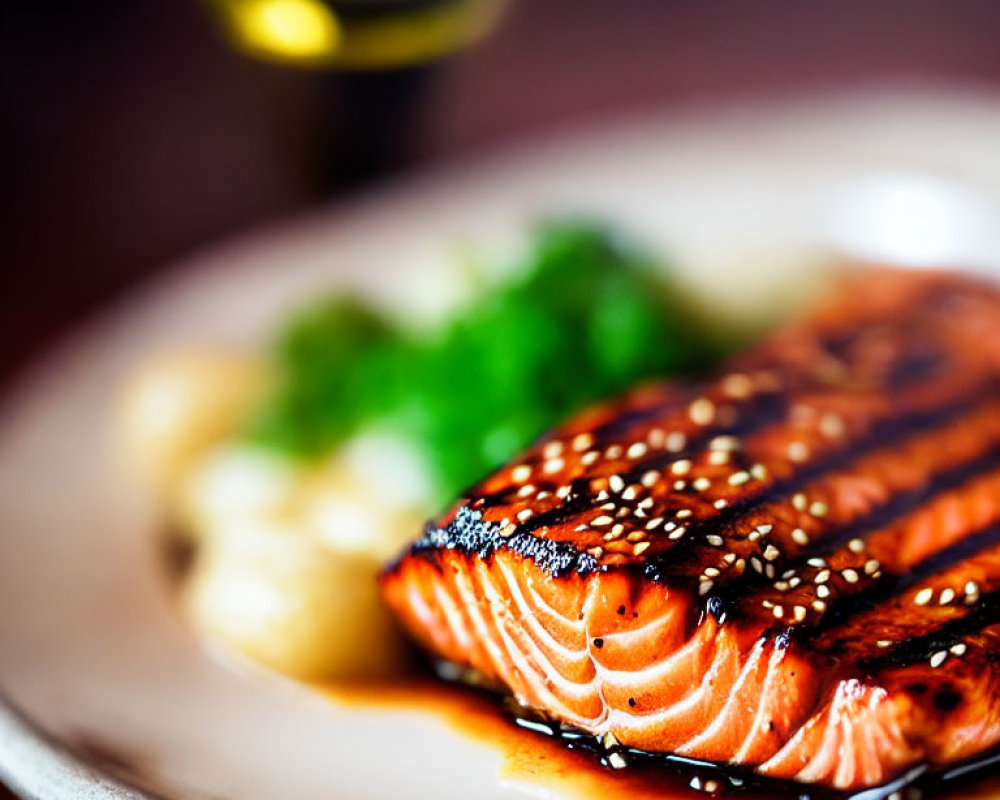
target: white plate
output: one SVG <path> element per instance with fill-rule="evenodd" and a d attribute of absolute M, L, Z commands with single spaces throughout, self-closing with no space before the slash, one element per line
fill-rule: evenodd
<path fill-rule="evenodd" d="M 886 93 L 706 113 L 682 118 L 656 116 L 531 146 L 410 179 L 405 184 L 235 242 L 179 268 L 92 325 L 38 367 L 5 404 L 0 423 L 0 693 L 20 716 L 0 711 L 0 775 L 27 794 L 47 798 L 131 796 L 45 745 L 29 730 L 92 755 L 105 767 L 125 769 L 131 781 L 165 798 L 515 798 L 537 793 L 530 786 L 497 778 L 501 752 L 460 734 L 432 714 L 386 708 L 338 708 L 303 687 L 236 674 L 207 656 L 175 612 L 158 567 L 155 515 L 109 455 L 110 410 L 115 386 L 145 352 L 176 343 L 261 341 L 288 307 L 314 290 L 352 283 L 396 298 L 439 298 L 440 282 L 426 282 L 464 246 L 509 248 L 529 220 L 553 211 L 585 211 L 605 216 L 673 255 L 685 280 L 729 314 L 760 302 L 735 285 L 732 272 L 751 270 L 766 302 L 783 302 L 780 287 L 795 287 L 802 266 L 835 254 L 918 263 L 945 263 L 987 270 L 1000 268 L 1000 99 L 967 95 Z"/>

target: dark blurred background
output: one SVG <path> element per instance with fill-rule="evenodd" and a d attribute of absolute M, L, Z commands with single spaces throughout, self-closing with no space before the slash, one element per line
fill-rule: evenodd
<path fill-rule="evenodd" d="M 523 137 L 653 107 L 676 109 L 737 99 L 748 101 L 869 85 L 969 84 L 1000 89 L 1000 4 L 994 0 L 773 0 L 523 0 L 509 3 L 498 25 L 479 45 L 419 68 L 357 73 L 286 68 L 243 56 L 227 45 L 207 5 L 190 0 L 135 0 L 131 2 L 6 0 L 0 32 L 0 82 L 3 268 L 0 289 L 0 379 L 9 380 L 45 346 L 88 313 L 168 263 L 211 241 L 331 198 L 345 198 L 365 184 Z"/>
<path fill-rule="evenodd" d="M 6 0 L 0 34 L 3 282 L 0 291 L 0 377 L 8 377 L 71 323 L 159 267 L 214 239 L 355 189 L 358 185 L 525 136 L 660 105 L 682 111 L 690 104 L 815 92 L 864 84 L 961 82 L 1000 87 L 1000 4 L 992 0 L 841 0 L 834 2 L 686 0 L 527 0 L 509 3 L 496 29 L 479 45 L 421 69 L 355 74 L 277 66 L 243 56 L 227 46 L 206 5 L 190 0 L 137 0 L 133 2 Z"/>

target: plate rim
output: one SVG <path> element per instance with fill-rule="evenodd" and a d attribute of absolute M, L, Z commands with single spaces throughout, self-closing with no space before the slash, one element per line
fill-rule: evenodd
<path fill-rule="evenodd" d="M 585 146 L 596 138 L 631 131 L 669 117 L 671 110 L 656 106 L 642 111 L 525 136 L 408 171 L 382 183 L 340 196 L 336 200 L 306 209 L 194 249 L 191 253 L 169 262 L 77 322 L 0 384 L 0 420 L 30 388 L 45 380 L 55 366 L 74 355 L 85 342 L 162 291 L 178 286 L 192 270 L 204 265 L 216 276 L 224 271 L 219 257 L 225 252 L 237 252 L 271 236 L 292 237 L 297 232 L 315 228 L 320 220 L 335 225 L 363 213 L 385 197 L 407 196 L 432 180 L 450 183 L 468 168 L 490 170 L 510 160 L 519 161 L 561 146 Z M 37 729 L 28 716 L 19 712 L 14 702 L 0 692 L 0 748 L 0 778 L 16 794 L 30 800 L 58 800 L 76 798 L 91 800 L 158 800 L 157 796 L 133 787 L 109 774 L 107 769 L 83 759 Z M 940 86 L 911 88 L 903 87 L 828 92 L 790 97 L 776 104 L 778 112 L 791 113 L 815 107 L 846 109 L 888 97 L 901 104 L 944 103 L 955 106 L 986 101 L 996 106 L 1000 93 L 966 85 L 962 91 Z M 760 104 L 742 100 L 720 102 L 685 110 L 672 121 L 679 126 L 698 126 L 729 118 L 737 118 L 760 109 Z"/>

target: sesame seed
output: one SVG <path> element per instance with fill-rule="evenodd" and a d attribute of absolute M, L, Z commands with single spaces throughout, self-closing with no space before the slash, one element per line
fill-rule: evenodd
<path fill-rule="evenodd" d="M 842 419 L 836 415 L 831 413 L 823 416 L 820 422 L 820 430 L 823 435 L 829 438 L 836 438 L 844 434 L 845 430 L 845 425 Z"/>
<path fill-rule="evenodd" d="M 622 499 L 629 501 L 633 500 L 638 496 L 638 492 L 635 486 L 628 486 L 622 493 Z"/>
<path fill-rule="evenodd" d="M 820 614 L 824 613 L 827 607 L 825 603 L 821 600 L 816 600 L 811 603 L 812 608 Z"/>
<path fill-rule="evenodd" d="M 622 523 L 616 523 L 611 529 L 608 535 L 612 535 L 616 537 L 621 535 L 624 531 L 625 527 Z"/>
<path fill-rule="evenodd" d="M 549 459 L 554 458 L 562 454 L 563 450 L 563 442 L 556 440 L 546 443 L 542 450 L 543 458 Z"/>
<path fill-rule="evenodd" d="M 729 462 L 731 457 L 729 452 L 725 451 L 712 451 L 709 455 L 709 463 L 716 466 L 725 464 Z"/>
<path fill-rule="evenodd" d="M 601 515 L 591 521 L 591 525 L 596 526 L 603 526 L 610 525 L 614 521 L 612 517 L 605 515 Z"/>
<path fill-rule="evenodd" d="M 809 536 L 800 528 L 795 528 L 791 533 L 792 540 L 797 544 L 801 546 L 807 546 L 809 543 Z"/>
<path fill-rule="evenodd" d="M 615 502 L 609 502 L 601 505 L 599 509 L 607 511 L 613 510 L 617 507 Z"/>
<path fill-rule="evenodd" d="M 686 528 L 682 526 L 679 526 L 668 535 L 669 540 L 678 540 L 684 536 L 686 532 Z"/>
<path fill-rule="evenodd" d="M 536 487 L 531 484 L 525 484 L 518 490 L 517 495 L 519 497 L 526 497 L 532 494 L 536 491 Z"/>
<path fill-rule="evenodd" d="M 589 554 L 596 559 L 600 559 L 604 552 L 603 548 L 599 546 L 596 546 L 587 550 L 588 554 Z"/>
<path fill-rule="evenodd" d="M 825 585 L 819 585 L 816 589 L 816 593 L 818 597 L 824 599 L 830 597 L 831 591 L 829 587 Z"/>
<path fill-rule="evenodd" d="M 647 509 L 651 508 L 654 504 L 654 500 L 651 498 L 647 498 L 638 503 L 638 508 L 643 509 Z"/>
<path fill-rule="evenodd" d="M 665 445 L 666 438 L 666 434 L 661 428 L 652 428 L 647 435 L 647 441 L 651 447 L 660 448 Z"/>
<path fill-rule="evenodd" d="M 647 530 L 651 530 L 655 528 L 660 526 L 663 522 L 663 517 L 654 517 L 646 523 L 645 527 Z"/>
<path fill-rule="evenodd" d="M 893 642 L 890 640 L 883 639 L 876 641 L 876 646 L 881 649 L 886 649 L 892 646 Z"/>
<path fill-rule="evenodd" d="M 769 545 L 765 549 L 763 553 L 763 557 L 768 561 L 772 561 L 776 559 L 780 556 L 780 550 L 773 545 Z"/>
<path fill-rule="evenodd" d="M 684 490 L 687 486 L 686 481 L 682 480 L 676 480 L 673 485 L 674 490 L 679 492 Z"/>
<path fill-rule="evenodd" d="M 721 498 L 716 500 L 713 504 L 715 508 L 720 510 L 724 508 L 728 505 L 728 500 Z"/>
<path fill-rule="evenodd" d="M 767 478 L 768 473 L 766 468 L 763 464 L 757 463 L 750 468 L 750 473 L 753 478 L 763 481 Z"/>
<path fill-rule="evenodd" d="M 934 591 L 930 588 L 925 588 L 918 592 L 914 598 L 914 603 L 919 606 L 927 605 L 931 599 Z"/>
<path fill-rule="evenodd" d="M 714 793 L 719 789 L 719 785 L 717 781 L 712 779 L 704 781 L 703 790 L 707 793 Z"/>
<path fill-rule="evenodd" d="M 682 459 L 674 462 L 671 466 L 671 472 L 676 475 L 684 475 L 688 473 L 692 466 L 692 462 L 687 459 Z"/>
<path fill-rule="evenodd" d="M 809 507 L 809 513 L 813 516 L 820 518 L 825 516 L 828 512 L 828 505 L 822 501 L 814 501 Z"/>
<path fill-rule="evenodd" d="M 680 509 L 675 513 L 675 517 L 679 519 L 689 518 L 693 515 L 693 511 L 690 509 Z"/>
<path fill-rule="evenodd" d="M 864 565 L 864 572 L 869 575 L 873 575 L 879 571 L 880 566 L 880 562 L 876 559 L 868 559 Z"/>
<path fill-rule="evenodd" d="M 597 451 L 590 451 L 581 456 L 581 463 L 586 466 L 591 465 L 597 461 L 601 454 Z"/>
<path fill-rule="evenodd" d="M 776 572 L 774 565 L 769 563 L 764 566 L 764 572 L 765 576 L 769 579 L 774 579 Z"/>
<path fill-rule="evenodd" d="M 702 788 L 702 783 L 699 777 L 695 776 L 690 780 L 689 784 L 690 788 L 700 791 Z"/>
<path fill-rule="evenodd" d="M 521 522 L 525 521 L 531 517 L 533 513 L 531 509 L 524 509 L 516 514 L 516 519 Z"/>
<path fill-rule="evenodd" d="M 700 477 L 695 480 L 692 484 L 695 489 L 699 491 L 705 491 L 711 487 L 711 482 L 708 478 L 704 477 Z"/>
<path fill-rule="evenodd" d="M 829 569 L 824 569 L 818 572 L 814 578 L 814 581 L 817 585 L 826 583 L 830 579 L 831 573 Z"/>
<path fill-rule="evenodd" d="M 849 584 L 857 584 L 860 578 L 858 572 L 853 569 L 850 568 L 842 570 L 841 574 L 842 578 Z"/>
<path fill-rule="evenodd" d="M 793 608 L 793 619 L 797 622 L 801 622 L 805 619 L 807 614 L 807 610 L 804 606 L 800 605 L 795 605 Z"/>
<path fill-rule="evenodd" d="M 781 619 L 784 615 L 784 610 L 783 606 L 779 605 L 775 605 L 772 611 L 774 617 Z"/>
<path fill-rule="evenodd" d="M 939 605 L 946 605 L 950 603 L 954 600 L 955 596 L 955 591 L 949 587 L 941 591 L 939 599 Z"/>
<path fill-rule="evenodd" d="M 515 467 L 512 471 L 511 476 L 512 480 L 518 483 L 522 483 L 530 477 L 532 472 L 531 467 L 525 464 L 523 464 Z"/>
<path fill-rule="evenodd" d="M 802 423 L 807 423 L 811 421 L 815 418 L 817 411 L 812 407 L 804 404 L 798 403 L 792 406 L 791 411 L 792 418 L 795 422 Z"/>
<path fill-rule="evenodd" d="M 543 463 L 543 472 L 550 474 L 558 472 L 564 468 L 565 464 L 564 459 L 560 458 L 553 458 Z"/>
<path fill-rule="evenodd" d="M 755 556 L 750 556 L 749 562 L 752 568 L 758 573 L 763 573 L 763 563 Z"/>
<path fill-rule="evenodd" d="M 573 438 L 571 446 L 574 451 L 581 452 L 591 447 L 594 441 L 593 436 L 589 433 L 585 432 L 577 435 Z"/>
<path fill-rule="evenodd" d="M 614 493 L 620 493 L 625 487 L 625 483 L 621 476 L 613 473 L 608 479 L 609 487 Z"/>
<path fill-rule="evenodd" d="M 724 544 L 724 540 L 722 536 L 714 534 L 706 535 L 706 542 L 711 546 L 716 547 L 720 547 Z"/>
<path fill-rule="evenodd" d="M 948 656 L 948 652 L 945 649 L 934 653 L 931 657 L 929 663 L 932 668 L 939 668 L 944 663 Z"/>
<path fill-rule="evenodd" d="M 795 509 L 801 511 L 805 510 L 807 503 L 807 497 L 802 493 L 797 493 L 792 497 L 791 502 Z"/>
<path fill-rule="evenodd" d="M 605 452 L 605 457 L 610 460 L 616 459 L 620 457 L 622 453 L 622 447 L 616 444 L 608 447 Z"/>
<path fill-rule="evenodd" d="M 713 578 L 718 577 L 721 573 L 719 569 L 714 567 L 709 566 L 705 568 L 704 573 L 705 577 Z"/>
<path fill-rule="evenodd" d="M 743 485 L 749 481 L 751 477 L 750 473 L 746 471 L 741 471 L 731 475 L 728 479 L 728 483 L 733 486 Z"/>
<path fill-rule="evenodd" d="M 680 452 L 686 446 L 687 438 L 683 432 L 676 431 L 669 434 L 666 439 L 666 449 L 671 452 Z"/>
<path fill-rule="evenodd" d="M 571 491 L 571 487 L 568 485 L 563 485 L 557 490 L 556 495 L 559 499 L 564 499 L 570 495 Z"/>
<path fill-rule="evenodd" d="M 789 583 L 790 588 L 795 588 L 801 584 L 801 579 L 796 576 L 790 578 Z"/>
<path fill-rule="evenodd" d="M 724 377 L 721 382 L 722 391 L 728 396 L 735 399 L 741 399 L 749 396 L 753 389 L 753 384 L 749 377 L 744 374 L 734 373 Z"/>
<path fill-rule="evenodd" d="M 650 543 L 647 541 L 641 542 L 635 545 L 633 549 L 634 556 L 640 556 L 644 552 L 650 547 Z"/>
<path fill-rule="evenodd" d="M 808 446 L 804 443 L 799 441 L 795 441 L 790 443 L 787 449 L 788 458 L 795 463 L 801 463 L 808 460 L 810 453 Z"/>
<path fill-rule="evenodd" d="M 616 751 L 611 753 L 608 757 L 608 762 L 611 767 L 617 769 L 622 769 L 626 767 L 628 762 L 622 754 Z"/>
<path fill-rule="evenodd" d="M 966 596 L 965 603 L 970 605 L 975 603 L 978 599 L 979 595 L 979 587 L 976 581 L 968 581 L 964 588 L 964 593 Z"/>
<path fill-rule="evenodd" d="M 627 540 L 631 542 L 637 542 L 642 541 L 645 537 L 645 532 L 641 530 L 636 530 L 638 531 L 634 531 L 628 535 Z"/>
<path fill-rule="evenodd" d="M 953 655 L 961 657 L 967 652 L 967 648 L 966 644 L 960 642 L 948 648 Z"/>
<path fill-rule="evenodd" d="M 711 423 L 715 416 L 715 407 L 711 400 L 707 398 L 699 398 L 689 405 L 689 415 L 693 422 L 699 425 L 705 426 Z"/>
<path fill-rule="evenodd" d="M 648 488 L 653 486 L 661 479 L 661 474 L 655 470 L 649 470 L 642 475 L 641 482 L 642 485 Z"/>
<path fill-rule="evenodd" d="M 627 516 L 630 514 L 630 510 L 627 506 L 623 506 L 616 512 L 616 517 L 622 518 Z M 634 515 L 638 517 L 645 516 L 641 509 L 637 508 L 634 511 Z"/>
<path fill-rule="evenodd" d="M 550 496 L 549 492 L 544 490 L 537 493 L 536 498 L 538 500 L 544 500 Z"/>
<path fill-rule="evenodd" d="M 642 457 L 647 451 L 647 445 L 642 442 L 636 442 L 629 447 L 626 453 L 627 458 L 634 460 Z"/>
<path fill-rule="evenodd" d="M 810 557 L 806 563 L 810 566 L 816 568 L 820 568 L 826 565 L 825 559 L 818 557 Z"/>
<path fill-rule="evenodd" d="M 577 526 L 576 525 L 575 532 L 580 532 L 585 531 L 589 529 L 589 526 L 586 524 L 582 524 Z"/>
<path fill-rule="evenodd" d="M 703 596 L 709 592 L 710 592 L 714 585 L 714 582 L 711 580 L 704 580 L 699 583 L 699 596 Z"/>
<path fill-rule="evenodd" d="M 709 449 L 713 451 L 728 452 L 737 451 L 740 447 L 740 442 L 738 438 L 730 435 L 722 435 L 712 439 L 709 445 Z"/>
<path fill-rule="evenodd" d="M 774 587 L 777 591 L 782 592 L 787 592 L 789 589 L 789 583 L 783 580 L 775 582 Z"/>
<path fill-rule="evenodd" d="M 765 536 L 771 533 L 773 529 L 773 524 L 761 524 L 756 527 L 756 529 L 761 536 Z"/>
<path fill-rule="evenodd" d="M 510 536 L 515 532 L 516 528 L 515 524 L 507 524 L 501 528 L 498 532 L 499 535 L 504 538 L 508 538 Z"/>

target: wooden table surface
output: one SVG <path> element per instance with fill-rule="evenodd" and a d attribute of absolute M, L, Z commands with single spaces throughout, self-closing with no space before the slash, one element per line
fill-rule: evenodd
<path fill-rule="evenodd" d="M 762 102 L 779 95 L 872 85 L 956 82 L 1000 89 L 1000 4 L 992 0 L 841 0 L 835 3 L 794 0 L 526 0 L 512 4 L 500 28 L 485 43 L 423 74 L 344 77 L 277 68 L 242 58 L 222 45 L 202 5 L 189 1 L 10 0 L 0 14 L 0 175 L 0 238 L 5 248 L 0 291 L 0 379 L 14 380 L 19 369 L 69 326 L 173 259 L 246 227 L 289 215 L 329 197 L 344 199 L 359 185 L 535 134 L 656 106 L 683 112 L 693 105 L 735 100 Z"/>

